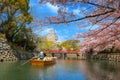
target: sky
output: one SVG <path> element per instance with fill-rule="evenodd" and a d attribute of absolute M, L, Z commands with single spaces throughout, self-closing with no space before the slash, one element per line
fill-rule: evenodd
<path fill-rule="evenodd" d="M 32 28 L 34 33 L 38 35 L 39 36 L 43 36 L 47 35 L 50 30 L 54 30 L 56 33 L 58 37 L 58 41 L 63 41 L 68 40 L 74 38 L 72 37 L 80 33 L 87 32 L 88 30 L 88 28 L 92 27 L 90 26 L 87 28 L 79 28 L 80 24 L 79 26 L 76 22 L 72 22 L 74 23 L 66 24 L 50 25 L 42 27 L 42 28 L 38 25 L 37 25 L 33 27 Z M 58 6 L 54 5 L 54 6 L 49 3 L 41 4 L 39 4 L 38 0 L 30 0 L 30 4 L 28 5 L 32 8 L 30 8 L 30 12 L 32 15 L 34 19 L 39 19 L 37 20 L 43 19 L 47 16 L 52 16 L 57 15 Z M 78 17 L 83 15 L 79 15 L 79 11 L 80 13 L 79 9 L 81 9 L 79 6 L 77 7 L 68 7 L 68 10 L 72 10 L 74 14 L 78 15 Z M 85 8 L 83 7 L 82 7 L 83 9 Z M 79 40 L 81 40 L 80 38 Z"/>

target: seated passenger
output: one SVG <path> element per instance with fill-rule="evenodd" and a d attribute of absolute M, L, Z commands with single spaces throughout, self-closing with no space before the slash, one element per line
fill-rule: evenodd
<path fill-rule="evenodd" d="M 40 60 L 43 60 L 44 59 L 44 55 L 42 51 L 41 51 L 38 56 L 39 56 Z"/>

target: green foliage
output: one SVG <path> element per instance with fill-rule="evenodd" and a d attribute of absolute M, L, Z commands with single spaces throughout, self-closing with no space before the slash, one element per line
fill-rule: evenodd
<path fill-rule="evenodd" d="M 57 43 L 57 48 L 60 50 L 62 50 L 62 46 L 58 44 Z"/>
<path fill-rule="evenodd" d="M 0 32 L 5 34 L 8 41 L 12 42 L 12 41 L 14 37 L 14 35 L 18 34 L 19 30 L 26 25 L 30 23 L 33 19 L 30 13 L 28 12 L 29 8 L 29 0 L 0 0 L 1 5 L 0 6 L 1 7 L 0 10 L 0 23 L 1 21 L 0 26 Z M 4 16 L 2 15 L 3 13 L 4 15 Z"/>
<path fill-rule="evenodd" d="M 79 49 L 78 44 L 80 41 L 78 40 L 68 40 L 64 42 L 60 45 L 66 48 L 68 50 L 72 50 L 70 49 L 77 50 Z"/>
<path fill-rule="evenodd" d="M 32 32 L 31 28 L 26 28 L 25 26 L 29 24 L 33 19 L 32 15 L 28 12 L 29 8 L 29 0 L 0 0 L 0 23 L 1 21 L 0 26 L 0 33 L 4 33 L 9 43 L 10 42 L 15 43 L 17 45 L 21 47 L 23 47 L 24 50 L 29 50 L 27 49 L 33 50 L 35 47 L 36 46 L 34 42 L 35 36 Z M 4 15 L 4 16 L 2 15 L 3 13 Z"/>
<path fill-rule="evenodd" d="M 73 48 L 73 50 L 78 50 L 79 49 L 78 44 L 80 41 L 78 40 L 68 40 L 60 44 L 56 44 L 56 43 L 52 41 L 49 41 L 45 38 L 47 37 L 40 37 L 39 39 L 38 37 L 37 50 L 50 50 L 56 48 L 60 50 L 62 50 L 62 47 L 64 47 L 68 50 L 72 50 L 70 49 Z"/>
<path fill-rule="evenodd" d="M 5 35 L 1 33 L 0 34 L 0 38 L 5 38 Z"/>
<path fill-rule="evenodd" d="M 44 37 L 40 37 L 39 39 L 38 37 L 37 49 L 40 50 L 49 50 L 53 48 L 56 44 L 54 41 L 49 41 Z"/>
<path fill-rule="evenodd" d="M 14 39 L 16 40 L 14 42 L 23 47 L 25 48 L 23 49 L 28 49 L 29 51 L 29 49 L 33 50 L 35 47 L 36 46 L 34 40 L 35 42 L 35 36 L 32 32 L 31 28 L 26 28 L 25 27 L 21 28 L 21 29 L 18 33 L 18 35 L 17 33 Z"/>

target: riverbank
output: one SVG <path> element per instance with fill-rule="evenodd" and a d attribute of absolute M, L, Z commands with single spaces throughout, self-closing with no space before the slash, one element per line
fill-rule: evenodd
<path fill-rule="evenodd" d="M 22 47 L 18 46 L 15 44 L 8 42 L 7 39 L 6 39 L 4 34 L 0 34 L 0 62 L 7 61 L 12 61 L 21 60 L 25 60 L 30 58 L 34 55 L 31 54 L 33 53 L 29 51 L 25 51 Z"/>
<path fill-rule="evenodd" d="M 53 53 L 50 54 L 50 53 L 45 54 L 48 56 L 54 56 L 59 58 L 59 59 L 63 59 L 61 58 L 66 59 L 70 59 L 83 60 L 91 60 L 89 59 L 96 60 L 102 60 L 115 61 L 120 62 L 120 53 L 108 53 L 110 54 L 103 53 L 95 55 L 83 54 L 77 54 L 63 53 L 55 54 L 53 55 Z"/>
<path fill-rule="evenodd" d="M 4 34 L 0 34 L 0 60 L 1 62 L 6 61 L 15 61 L 19 59 L 14 55 L 14 51 L 13 50 L 7 42 L 7 41 Z"/>

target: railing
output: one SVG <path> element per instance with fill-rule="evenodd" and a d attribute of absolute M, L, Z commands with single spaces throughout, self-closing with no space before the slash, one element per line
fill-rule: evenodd
<path fill-rule="evenodd" d="M 80 50 L 47 50 L 42 52 L 47 53 L 57 53 L 55 54 L 60 53 L 71 53 L 72 55 L 72 53 L 76 54 L 80 53 Z"/>

